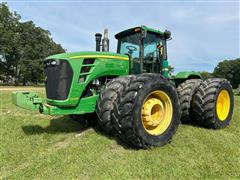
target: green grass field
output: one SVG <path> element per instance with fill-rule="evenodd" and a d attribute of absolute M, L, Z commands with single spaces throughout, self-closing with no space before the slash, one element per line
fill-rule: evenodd
<path fill-rule="evenodd" d="M 16 88 L 12 87 L 0 87 L 0 112 L 1 116 L 0 129 L 1 138 L 0 155 L 0 178 L 13 179 L 121 179 L 126 179 L 130 178 L 137 179 L 193 179 L 197 178 L 202 179 L 240 179 L 240 96 L 235 96 L 235 105 L 234 114 L 230 126 L 221 130 L 210 130 L 198 127 L 194 127 L 189 125 L 180 125 L 176 134 L 171 143 L 163 147 L 146 150 L 134 150 L 118 143 L 115 138 L 112 138 L 105 135 L 96 127 L 85 127 L 83 124 L 73 121 L 67 117 L 57 117 L 45 116 L 38 113 L 25 110 L 15 107 L 11 102 L 11 91 L 27 89 L 23 87 Z M 26 88 L 39 92 L 44 98 L 44 88 Z"/>

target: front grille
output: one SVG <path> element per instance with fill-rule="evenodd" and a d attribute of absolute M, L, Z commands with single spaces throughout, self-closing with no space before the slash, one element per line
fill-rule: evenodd
<path fill-rule="evenodd" d="M 48 99 L 60 100 L 64 100 L 67 99 L 70 89 L 73 76 L 73 72 L 71 67 L 67 60 L 61 60 L 51 59 L 49 60 L 45 60 L 44 65 L 44 71 L 46 78 L 47 76 L 46 85 L 46 94 Z"/>

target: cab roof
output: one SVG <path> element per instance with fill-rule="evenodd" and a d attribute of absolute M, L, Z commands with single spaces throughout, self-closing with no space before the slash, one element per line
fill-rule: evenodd
<path fill-rule="evenodd" d="M 139 32 L 142 30 L 140 29 L 145 30 L 152 33 L 162 36 L 164 36 L 164 32 L 163 32 L 159 30 L 154 29 L 143 25 L 142 26 L 134 27 L 123 31 L 118 33 L 118 34 L 115 35 L 115 38 L 118 39 L 127 35 L 132 34 L 138 32 Z"/>

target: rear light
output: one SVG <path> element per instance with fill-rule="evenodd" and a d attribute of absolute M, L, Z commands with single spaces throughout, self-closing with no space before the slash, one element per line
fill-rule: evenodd
<path fill-rule="evenodd" d="M 137 32 L 141 31 L 141 28 L 135 28 L 134 31 Z"/>

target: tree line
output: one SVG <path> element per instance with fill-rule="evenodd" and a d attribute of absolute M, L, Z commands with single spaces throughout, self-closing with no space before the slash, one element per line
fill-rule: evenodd
<path fill-rule="evenodd" d="M 21 16 L 15 12 L 11 12 L 8 7 L 6 3 L 0 3 L 0 80 L 4 83 L 13 83 L 16 85 L 21 84 L 25 85 L 29 82 L 37 84 L 44 81 L 43 66 L 43 59 L 50 55 L 65 52 L 61 45 L 54 42 L 49 31 L 37 26 L 31 21 L 21 22 Z"/>
<path fill-rule="evenodd" d="M 21 16 L 15 12 L 11 12 L 7 4 L 5 3 L 0 3 L 0 82 L 7 83 L 11 83 L 16 85 L 21 84 L 26 85 L 28 82 L 36 84 L 44 82 L 43 63 L 43 59 L 50 55 L 65 52 L 65 51 L 61 45 L 54 42 L 49 31 L 37 26 L 31 21 L 21 22 Z M 240 84 L 240 58 L 233 60 L 224 60 L 217 65 L 212 73 L 208 72 L 200 72 L 204 78 L 217 77 L 222 77 L 228 79 L 231 83 L 234 89 Z M 170 71 L 173 72 L 174 68 L 170 66 Z"/>
<path fill-rule="evenodd" d="M 216 67 L 215 67 L 213 72 L 212 73 L 208 72 L 201 72 L 201 74 L 203 77 L 204 78 L 218 77 L 219 78 L 225 78 L 230 81 L 230 82 L 233 87 L 233 88 L 237 88 L 239 86 L 240 82 L 240 58 L 236 58 L 238 59 L 230 60 L 224 60 L 218 63 Z"/>

